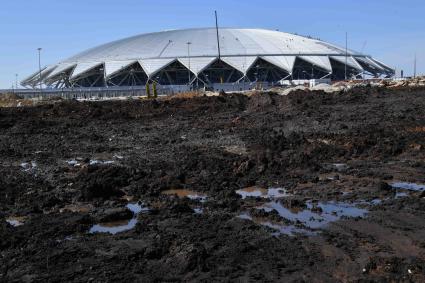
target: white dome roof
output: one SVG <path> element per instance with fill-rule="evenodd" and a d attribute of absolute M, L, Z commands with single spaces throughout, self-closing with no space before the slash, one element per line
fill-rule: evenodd
<path fill-rule="evenodd" d="M 218 58 L 217 34 L 215 28 L 200 28 L 196 29 L 175 30 L 144 34 L 112 42 L 90 49 L 52 66 L 47 67 L 42 74 L 43 80 L 49 80 L 73 68 L 70 80 L 102 64 L 105 66 L 105 78 L 138 61 L 149 77 L 177 59 L 195 74 L 200 73 L 214 61 Z M 282 32 L 260 29 L 246 29 L 220 28 L 219 33 L 221 60 L 245 74 L 257 58 L 261 58 L 291 74 L 297 57 L 331 73 L 332 69 L 330 58 L 344 63 L 347 56 L 347 65 L 362 72 L 366 63 L 376 73 L 388 74 L 392 72 L 392 69 L 368 56 L 352 51 L 346 53 L 345 49 L 319 40 Z M 22 83 L 34 81 L 36 73 Z M 190 64 L 186 61 L 190 59 Z"/>
<path fill-rule="evenodd" d="M 218 56 L 218 51 L 216 35 L 216 30 L 212 28 L 198 29 L 174 30 L 140 35 L 112 42 L 83 52 L 69 59 L 64 61 L 68 63 L 94 61 L 127 60 L 133 60 L 157 58 L 175 58 L 188 56 L 187 43 L 191 42 L 190 51 L 191 57 L 203 56 L 204 57 L 214 57 Z M 341 54 L 345 55 L 345 50 L 336 47 L 321 41 L 287 33 L 260 29 L 238 29 L 224 28 L 219 30 L 220 46 L 221 56 L 230 56 L 289 55 L 309 54 L 312 55 L 330 55 Z"/>

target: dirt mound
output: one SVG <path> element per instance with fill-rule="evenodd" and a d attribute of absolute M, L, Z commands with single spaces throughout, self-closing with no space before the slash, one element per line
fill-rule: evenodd
<path fill-rule="evenodd" d="M 23 98 L 17 95 L 18 94 L 10 93 L 0 93 L 0 100 L 4 101 L 11 100 L 16 100 L 21 99 Z"/>
<path fill-rule="evenodd" d="M 266 107 L 271 106 L 276 104 L 276 95 L 272 93 L 260 93 L 258 92 L 251 95 L 249 101 L 248 106 L 247 108 L 252 111 L 253 110 L 257 110 Z"/>
<path fill-rule="evenodd" d="M 0 107 L 11 107 L 24 106 L 33 105 L 30 101 L 22 99 L 22 98 L 17 95 L 13 93 L 5 93 L 1 94 L 0 92 Z"/>
<path fill-rule="evenodd" d="M 77 175 L 77 182 L 74 183 L 74 188 L 81 192 L 81 200 L 88 201 L 95 199 L 109 199 L 113 197 L 121 197 L 125 194 L 119 189 L 128 185 L 130 176 L 125 168 L 117 167 L 101 166 L 95 165 L 97 166 L 89 166 Z"/>

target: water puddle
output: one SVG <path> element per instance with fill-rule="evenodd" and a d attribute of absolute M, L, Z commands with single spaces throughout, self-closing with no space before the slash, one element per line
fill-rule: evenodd
<path fill-rule="evenodd" d="M 275 198 L 281 198 L 290 196 L 285 189 L 279 188 L 274 188 L 266 189 L 254 186 L 238 190 L 235 192 L 243 198 L 241 199 L 245 199 L 248 197 L 257 197 L 274 199 Z"/>
<path fill-rule="evenodd" d="M 395 194 L 395 198 L 398 199 L 410 196 L 407 194 L 409 193 L 403 192 L 398 192 Z"/>
<path fill-rule="evenodd" d="M 259 208 L 271 213 L 272 210 L 276 210 L 280 216 L 294 222 L 300 222 L 304 225 L 310 228 L 315 229 L 321 228 L 332 222 L 339 220 L 343 217 L 363 217 L 369 212 L 365 209 L 359 208 L 352 204 L 340 202 L 320 202 L 316 204 L 312 204 L 311 202 L 307 202 L 307 208 L 294 211 L 294 210 L 284 207 L 280 202 L 272 201 L 260 207 Z"/>
<path fill-rule="evenodd" d="M 77 167 L 81 166 L 81 163 L 78 161 L 74 159 L 73 160 L 69 160 L 65 162 L 70 166 Z"/>
<path fill-rule="evenodd" d="M 371 200 L 369 204 L 372 205 L 380 205 L 381 204 L 383 200 L 378 198 L 376 199 Z"/>
<path fill-rule="evenodd" d="M 24 169 L 25 172 L 31 171 L 37 168 L 37 163 L 34 161 L 30 161 L 32 162 L 25 162 L 20 164 L 20 167 Z"/>
<path fill-rule="evenodd" d="M 369 211 L 365 209 L 356 207 L 356 204 L 340 202 L 320 202 L 316 203 L 308 202 L 306 204 L 306 208 L 302 208 L 298 207 L 294 208 L 287 208 L 278 201 L 271 201 L 257 208 L 268 212 L 277 211 L 281 217 L 303 226 L 307 229 L 300 228 L 294 225 L 285 225 L 277 223 L 274 223 L 267 219 L 257 219 L 247 214 L 239 216 L 241 218 L 250 220 L 258 224 L 266 226 L 276 230 L 278 234 L 283 234 L 292 236 L 296 234 L 302 234 L 313 235 L 315 230 L 324 228 L 326 225 L 339 220 L 344 217 L 364 217 Z"/>
<path fill-rule="evenodd" d="M 90 160 L 89 165 L 109 165 L 115 163 L 115 161 L 110 161 L 94 160 Z"/>
<path fill-rule="evenodd" d="M 203 208 L 193 208 L 195 214 L 203 214 L 204 211 Z"/>
<path fill-rule="evenodd" d="M 338 171 L 344 171 L 349 169 L 349 166 L 347 164 L 343 163 L 333 163 L 332 166 Z"/>
<path fill-rule="evenodd" d="M 70 166 L 75 167 L 80 167 L 84 164 L 86 164 L 86 162 L 82 160 L 84 159 L 79 158 L 75 159 L 72 159 L 65 162 Z M 115 161 L 111 160 L 104 161 L 100 160 L 89 160 L 87 164 L 92 165 L 90 166 L 97 165 L 109 165 L 115 163 Z"/>
<path fill-rule="evenodd" d="M 420 184 L 403 182 L 396 182 L 398 183 L 393 183 L 391 186 L 396 189 L 403 189 L 411 191 L 425 191 L 425 186 L 424 184 Z"/>
<path fill-rule="evenodd" d="M 24 225 L 24 223 L 26 219 L 26 217 L 22 217 L 12 216 L 7 218 L 6 217 L 6 222 L 13 226 L 14 227 L 18 227 Z"/>
<path fill-rule="evenodd" d="M 129 204 L 126 206 L 131 212 L 132 210 L 133 214 L 137 214 L 135 215 L 142 213 L 140 212 L 145 212 L 149 211 L 149 209 L 145 207 L 142 207 L 140 204 L 136 203 L 131 203 L 133 204 Z"/>
<path fill-rule="evenodd" d="M 180 198 L 184 198 L 186 197 L 192 200 L 198 200 L 202 202 L 205 202 L 207 198 L 207 195 L 205 194 L 189 190 L 181 189 L 175 189 L 171 190 L 163 191 L 162 194 L 170 196 L 175 195 Z"/>
<path fill-rule="evenodd" d="M 239 215 L 238 217 L 242 219 L 249 220 L 259 225 L 268 227 L 276 231 L 277 232 L 275 232 L 271 234 L 275 236 L 282 235 L 295 236 L 300 234 L 307 235 L 315 235 L 316 233 L 312 231 L 305 229 L 300 228 L 295 226 L 296 225 L 285 225 L 277 222 L 273 222 L 267 219 L 258 217 L 253 217 L 246 213 Z"/>
<path fill-rule="evenodd" d="M 90 229 L 89 233 L 108 233 L 113 235 L 133 229 L 136 225 L 138 221 L 136 221 L 138 220 L 134 218 L 130 220 L 115 221 L 113 222 L 104 223 L 95 225 Z"/>
<path fill-rule="evenodd" d="M 132 204 L 128 204 L 126 207 L 133 212 L 133 218 L 129 220 L 123 220 L 98 224 L 93 226 L 88 232 L 92 234 L 99 233 L 108 233 L 113 235 L 130 230 L 135 228 L 136 224 L 138 223 L 137 216 L 140 213 L 148 211 L 148 208 L 143 207 L 136 203 Z"/>

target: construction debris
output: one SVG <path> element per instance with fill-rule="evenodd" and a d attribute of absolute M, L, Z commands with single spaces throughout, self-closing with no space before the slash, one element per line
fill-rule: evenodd
<path fill-rule="evenodd" d="M 318 91 L 323 91 L 327 93 L 344 92 L 354 88 L 365 87 L 395 88 L 406 87 L 421 87 L 425 86 L 425 77 L 416 77 L 418 78 L 404 79 L 380 79 L 362 80 L 358 80 L 342 81 L 331 84 L 323 83 L 316 85 L 312 87 L 302 86 L 292 86 L 283 88 L 281 87 L 276 87 L 269 90 L 269 92 L 273 92 L 282 95 L 287 95 L 295 91 L 303 90 Z"/>

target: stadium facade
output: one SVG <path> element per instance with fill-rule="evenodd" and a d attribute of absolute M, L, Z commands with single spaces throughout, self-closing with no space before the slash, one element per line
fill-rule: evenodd
<path fill-rule="evenodd" d="M 41 84 L 51 88 L 70 88 L 140 86 L 155 82 L 161 85 L 190 85 L 204 87 L 219 83 L 265 82 L 278 84 L 281 80 L 315 79 L 328 78 L 335 80 L 341 80 L 347 78 L 361 78 L 365 76 L 380 77 L 392 77 L 395 70 L 367 55 L 340 47 L 320 40 L 282 32 L 260 29 L 202 28 L 167 31 L 140 35 L 113 42 L 88 50 L 59 63 L 43 68 L 21 82 L 22 86 L 34 88 Z"/>

